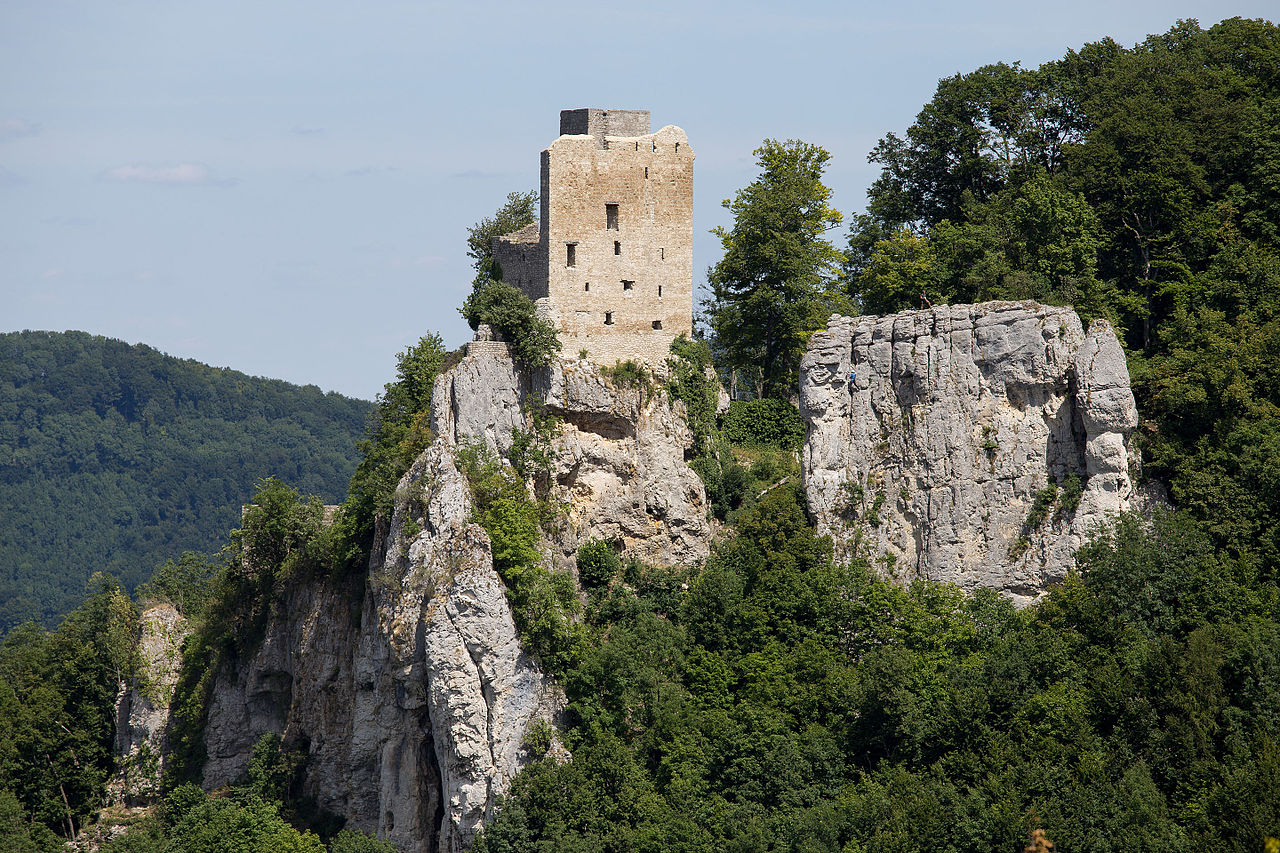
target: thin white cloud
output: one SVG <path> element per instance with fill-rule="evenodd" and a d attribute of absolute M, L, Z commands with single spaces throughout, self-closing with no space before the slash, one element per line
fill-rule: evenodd
<path fill-rule="evenodd" d="M 40 132 L 40 125 L 29 122 L 22 119 L 14 119 L 0 119 L 0 140 L 6 140 L 35 135 Z"/>
<path fill-rule="evenodd" d="M 170 166 L 123 165 L 106 171 L 106 177 L 118 181 L 186 185 L 198 185 L 212 183 L 209 171 L 204 165 L 189 163 L 182 163 Z"/>

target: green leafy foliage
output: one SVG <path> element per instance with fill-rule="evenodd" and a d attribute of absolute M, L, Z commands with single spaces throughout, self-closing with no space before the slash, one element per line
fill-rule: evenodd
<path fill-rule="evenodd" d="M 613 386 L 620 388 L 635 388 L 646 394 L 652 388 L 654 379 L 643 363 L 630 359 L 623 361 L 618 361 L 612 366 L 601 366 L 601 372 Z"/>
<path fill-rule="evenodd" d="M 690 340 L 682 334 L 671 345 L 671 356 L 667 361 L 668 375 L 666 387 L 671 399 L 684 405 L 685 419 L 692 433 L 695 454 L 701 456 L 709 451 L 716 427 L 716 414 L 720 390 L 720 385 L 715 372 L 711 348 L 702 340 Z"/>
<path fill-rule="evenodd" d="M 466 445 L 457 452 L 457 464 L 470 483 L 474 505 L 474 519 L 489 535 L 495 569 L 505 582 L 516 625 L 525 649 L 538 656 L 547 670 L 556 674 L 567 670 L 580 654 L 586 639 L 582 625 L 573 619 L 580 609 L 572 578 L 567 574 L 549 571 L 541 565 L 539 521 L 540 513 L 537 503 L 530 498 L 524 481 L 510 464 L 488 452 L 482 445 Z"/>
<path fill-rule="evenodd" d="M 515 192 L 509 193 L 504 203 L 492 217 L 486 217 L 469 228 L 467 240 L 468 249 L 467 255 L 473 259 L 473 264 L 477 274 L 476 281 L 478 285 L 490 280 L 502 280 L 502 272 L 492 255 L 492 238 L 509 234 L 537 221 L 538 191 L 530 191 L 525 193 Z"/>
<path fill-rule="evenodd" d="M 621 561 L 612 545 L 604 540 L 592 540 L 579 547 L 576 556 L 576 565 L 580 583 L 587 588 L 595 588 L 605 585 L 616 576 L 622 567 Z"/>
<path fill-rule="evenodd" d="M 101 802 L 102 787 L 113 766 L 114 702 L 118 681 L 133 672 L 133 638 L 138 619 L 127 594 L 110 575 L 94 575 L 87 599 L 50 632 L 30 622 L 13 629 L 0 645 L 0 809 L 5 809 L 11 832 L 21 834 L 22 818 L 3 797 L 10 793 L 33 824 L 27 832 L 36 844 L 48 836 L 35 825 L 71 837 Z"/>
<path fill-rule="evenodd" d="M 722 420 L 723 435 L 728 441 L 738 444 L 763 444 L 776 446 L 785 450 L 799 450 L 805 438 L 805 427 L 797 408 L 786 401 L 770 397 L 753 400 L 733 400 Z"/>
<path fill-rule="evenodd" d="M 352 477 L 343 511 L 337 520 L 339 542 L 335 556 L 342 571 L 361 572 L 367 565 L 377 523 L 389 521 L 396 486 L 404 473 L 434 438 L 429 427 L 432 392 L 437 376 L 460 357 L 460 353 L 447 353 L 440 335 L 433 333 L 425 336 L 397 356 L 396 382 L 387 384 L 377 403 L 367 437 L 360 445 L 363 456 Z"/>
<path fill-rule="evenodd" d="M 561 348 L 555 329 L 549 322 L 537 316 L 535 306 L 528 296 L 516 288 L 501 281 L 490 280 L 478 283 L 459 310 L 474 330 L 481 324 L 487 324 L 510 344 L 512 356 L 519 362 L 530 367 L 542 366 L 549 362 Z"/>
<path fill-rule="evenodd" d="M 989 591 L 968 598 L 953 588 L 918 580 L 906 589 L 879 578 L 864 565 L 835 566 L 828 545 L 810 529 L 798 491 L 778 487 L 738 518 L 738 536 L 722 545 L 701 572 L 632 567 L 587 612 L 600 637 L 565 677 L 571 724 L 563 736 L 572 761 L 536 760 L 514 781 L 509 798 L 475 846 L 486 853 L 555 847 L 582 851 L 636 849 L 845 851 L 1022 849 L 1035 829 L 1064 849 L 1257 850 L 1280 813 L 1275 742 L 1280 720 L 1269 698 L 1280 685 L 1280 625 L 1275 586 L 1260 585 L 1245 565 L 1221 560 L 1196 522 L 1185 516 L 1162 516 L 1153 525 L 1128 517 L 1113 534 L 1082 553 L 1082 570 L 1038 606 L 1021 612 Z"/>
<path fill-rule="evenodd" d="M 707 272 L 711 296 L 704 306 L 727 369 L 755 390 L 755 395 L 788 399 L 794 392 L 795 376 L 808 334 L 819 327 L 839 301 L 839 290 L 834 286 L 835 274 L 844 258 L 823 235 L 842 221 L 841 214 L 828 205 L 831 192 L 821 181 L 830 154 L 822 148 L 799 141 L 767 140 L 754 152 L 762 172 L 754 182 L 723 203 L 735 217 L 732 229 L 716 228 L 713 232 L 722 242 L 725 256 Z"/>
<path fill-rule="evenodd" d="M 333 504 L 341 499 L 358 458 L 355 445 L 371 409 L 367 402 L 170 357 L 150 348 L 81 333 L 20 332 L 0 334 L 0 506 L 0 566 L 0 633 L 32 617 L 50 627 L 83 598 L 84 584 L 94 571 L 109 572 L 132 590 L 153 567 L 185 551 L 215 553 L 261 476 L 277 475 Z"/>

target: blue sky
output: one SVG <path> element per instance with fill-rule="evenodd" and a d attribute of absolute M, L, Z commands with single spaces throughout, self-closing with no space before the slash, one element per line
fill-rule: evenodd
<path fill-rule="evenodd" d="M 1128 46 L 1187 17 L 1207 26 L 1231 15 L 1276 18 L 1275 2 L 1186 0 L 1036 4 L 1022 2 L 716 3 L 621 0 L 555 3 L 309 2 L 0 0 L 0 329 L 78 329 L 154 346 L 175 355 L 371 399 L 394 374 L 395 353 L 434 329 L 453 347 L 470 336 L 456 309 L 470 286 L 465 229 L 500 205 L 507 192 L 536 187 L 539 153 L 557 134 L 559 109 L 584 106 L 651 109 L 654 128 L 673 123 L 686 129 L 695 151 L 695 276 L 718 259 L 718 242 L 706 231 L 729 220 L 719 203 L 755 176 L 752 150 L 766 137 L 804 139 L 833 153 L 828 179 L 839 210 L 857 213 L 875 172 L 865 155 L 887 131 L 903 131 L 943 77 L 1001 60 L 1034 66 L 1107 35 Z"/>

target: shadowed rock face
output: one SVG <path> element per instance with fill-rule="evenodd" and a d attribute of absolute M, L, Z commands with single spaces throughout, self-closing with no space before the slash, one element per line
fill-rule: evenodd
<path fill-rule="evenodd" d="M 1074 310 L 1029 303 L 994 302 L 975 305 L 955 305 L 878 317 L 831 317 L 826 330 L 814 334 L 800 369 L 800 405 L 809 430 L 802 464 L 807 498 L 821 533 L 830 533 L 842 553 L 866 547 L 887 573 L 904 581 L 918 576 L 954 583 L 967 590 L 988 585 L 1025 605 L 1066 574 L 1088 530 L 1128 507 L 1132 489 L 1129 438 L 1138 423 L 1124 356 L 1111 326 L 1099 319 L 1085 333 Z M 1027 525 L 1037 493 L 1053 479 L 1062 487 L 1073 474 L 1084 484 L 1076 509 L 1062 506 L 1063 489 L 1039 525 Z"/>

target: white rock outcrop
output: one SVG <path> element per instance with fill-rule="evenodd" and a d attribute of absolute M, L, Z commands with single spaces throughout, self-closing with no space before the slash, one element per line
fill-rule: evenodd
<path fill-rule="evenodd" d="M 629 553 L 660 563 L 705 558 L 708 547 L 705 492 L 682 458 L 690 436 L 662 393 L 610 387 L 597 367 L 583 362 L 558 362 L 532 373 L 517 370 L 502 343 L 476 340 L 466 358 L 438 380 L 433 392 L 434 441 L 398 485 L 395 509 L 382 542 L 375 546 L 368 577 L 341 588 L 320 581 L 296 587 L 276 609 L 254 654 L 219 673 L 209 711 L 204 785 L 210 789 L 242 779 L 254 744 L 264 732 L 280 732 L 286 745 L 307 750 L 306 790 L 322 808 L 347 818 L 348 826 L 380 834 L 408 853 L 454 853 L 466 847 L 528 756 L 522 743 L 537 721 L 555 722 L 564 701 L 559 691 L 522 649 L 486 532 L 473 522 L 469 487 L 452 460 L 459 445 L 477 441 L 504 455 L 520 432 L 530 430 L 529 399 L 541 400 L 558 422 L 548 439 L 550 500 L 562 507 L 564 524 L 551 545 L 566 568 L 579 542 L 600 537 L 615 542 Z"/>
<path fill-rule="evenodd" d="M 141 612 L 137 644 L 138 670 L 136 676 L 121 684 L 116 703 L 116 737 L 115 750 L 119 770 L 108 786 L 113 800 L 129 804 L 148 802 L 159 793 L 166 751 L 170 701 L 180 674 L 182 644 L 189 632 L 187 620 L 171 603 L 161 602 L 149 606 Z"/>
<path fill-rule="evenodd" d="M 884 316 L 832 317 L 826 330 L 814 334 L 800 369 L 800 406 L 808 427 L 802 467 L 807 498 L 821 533 L 830 533 L 843 553 L 865 548 L 886 572 L 904 581 L 918 576 L 955 583 L 967 590 L 993 586 L 1023 605 L 1066 576 L 1076 550 L 1092 528 L 1128 507 L 1132 491 L 1130 437 L 1138 422 L 1123 352 L 1109 324 L 1096 320 L 1086 334 L 1074 310 L 1031 303 L 994 302 L 976 305 L 954 305 Z M 1084 487 L 1074 511 L 1057 499 L 1039 525 L 1027 524 L 1036 495 L 1052 480 L 1064 487 L 1073 475 Z"/>
<path fill-rule="evenodd" d="M 509 451 L 517 431 L 530 431 L 529 402 L 538 400 L 557 421 L 548 448 L 552 466 L 547 497 L 564 510 L 565 522 L 549 544 L 567 561 L 584 541 L 600 538 L 614 543 L 626 554 L 660 565 L 702 561 L 709 552 L 708 504 L 703 483 L 685 463 L 684 454 L 693 437 L 663 391 L 613 386 L 599 367 L 585 360 L 556 361 L 530 373 L 518 370 L 501 343 L 473 342 L 461 363 L 437 380 L 433 393 L 433 430 L 455 444 L 481 442 L 500 456 Z"/>

